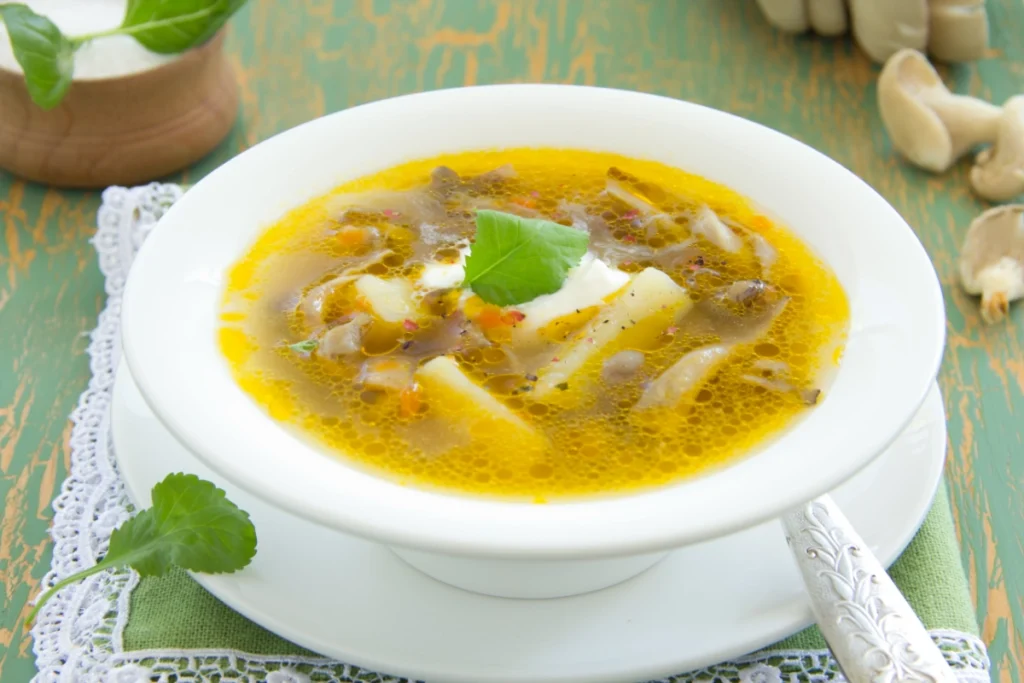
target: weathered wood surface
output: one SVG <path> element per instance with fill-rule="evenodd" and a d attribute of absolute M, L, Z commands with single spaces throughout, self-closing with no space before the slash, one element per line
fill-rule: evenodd
<path fill-rule="evenodd" d="M 894 157 L 875 111 L 875 68 L 849 42 L 782 36 L 765 25 L 751 0 L 542 0 L 296 1 L 254 0 L 232 24 L 227 46 L 242 87 L 242 118 L 231 137 L 208 158 L 173 180 L 193 182 L 234 154 L 279 131 L 322 114 L 383 97 L 426 89 L 493 82 L 536 81 L 590 84 L 641 90 L 697 101 L 759 121 L 817 147 L 867 180 L 913 224 L 936 263 L 947 297 L 949 343 L 941 379 L 950 420 L 949 475 L 963 554 L 997 681 L 1020 682 L 1024 653 L 1024 419 L 1024 304 L 1015 307 L 1008 325 L 983 327 L 974 301 L 956 287 L 954 259 L 969 220 L 985 207 L 968 192 L 965 163 L 943 177 L 931 177 L 905 166 Z M 90 240 L 99 199 L 96 193 L 62 192 L 20 182 L 0 173 L 0 495 L 5 503 L 0 532 L 0 678 L 23 682 L 33 673 L 31 644 L 22 628 L 26 601 L 49 565 L 49 505 L 68 469 L 68 415 L 87 380 L 86 338 L 104 298 Z M 999 102 L 1024 90 L 1024 4 L 1019 0 L 988 0 L 994 35 L 990 59 L 943 72 L 955 89 Z M 766 173 L 778 172 L 772 159 L 762 159 Z"/>

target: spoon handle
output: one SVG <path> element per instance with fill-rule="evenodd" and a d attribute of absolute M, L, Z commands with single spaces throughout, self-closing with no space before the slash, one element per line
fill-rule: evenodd
<path fill-rule="evenodd" d="M 878 560 L 829 496 L 822 496 L 784 515 L 782 520 L 788 542 L 805 581 L 818 625 L 837 661 L 850 683 L 906 683 L 922 681 L 932 683 L 954 683 L 956 678 L 924 626 Z"/>

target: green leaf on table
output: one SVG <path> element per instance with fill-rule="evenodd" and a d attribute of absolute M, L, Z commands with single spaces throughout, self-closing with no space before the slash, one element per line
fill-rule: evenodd
<path fill-rule="evenodd" d="M 23 4 L 0 4 L 0 17 L 6 26 L 13 53 L 24 72 L 27 89 L 32 100 L 43 109 L 51 109 L 59 103 L 70 86 L 73 74 L 75 45 L 47 18 L 39 15 Z"/>
<path fill-rule="evenodd" d="M 589 237 L 587 233 L 546 220 L 525 218 L 503 212 L 479 210 L 476 217 L 477 230 L 475 240 L 465 264 L 465 284 L 486 302 L 502 306 L 522 304 L 542 295 L 552 293 L 560 289 L 570 269 L 578 265 L 587 250 Z"/>
<path fill-rule="evenodd" d="M 169 475 L 151 489 L 152 505 L 126 521 L 112 533 L 107 554 L 100 562 L 58 582 L 40 597 L 26 620 L 30 624 L 42 606 L 63 587 L 110 568 L 130 566 L 143 576 L 163 575 L 174 565 L 190 571 L 206 573 L 227 573 L 239 570 L 248 565 L 256 553 L 257 539 L 255 529 L 247 514 L 226 498 L 225 492 L 209 482 L 189 474 L 176 473 Z"/>
<path fill-rule="evenodd" d="M 245 4 L 246 0 L 129 0 L 125 17 L 119 32 L 130 34 L 146 48 L 154 52 L 166 54 L 179 53 L 202 44 L 211 38 L 235 12 Z"/>
<path fill-rule="evenodd" d="M 152 489 L 152 506 L 127 521 L 113 532 L 104 562 L 111 561 L 130 565 L 143 576 L 163 574 L 173 566 L 204 573 L 222 573 L 236 571 L 250 562 L 256 551 L 256 534 L 248 515 L 227 499 L 224 491 L 198 477 L 179 473 L 170 475 Z"/>

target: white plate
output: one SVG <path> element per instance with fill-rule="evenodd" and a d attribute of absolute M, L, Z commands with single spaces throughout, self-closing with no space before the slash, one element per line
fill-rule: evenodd
<path fill-rule="evenodd" d="M 258 532 L 259 550 L 254 562 L 239 574 L 196 577 L 211 593 L 252 620 L 307 648 L 364 668 L 423 680 L 473 683 L 567 681 L 575 683 L 646 680 L 705 666 L 755 650 L 802 628 L 812 620 L 801 582 L 777 521 L 677 551 L 649 571 L 623 584 L 587 595 L 549 600 L 507 600 L 460 591 L 420 574 L 383 547 L 327 529 L 281 511 L 227 483 L 176 442 L 151 413 L 122 364 L 114 391 L 113 434 L 119 466 L 132 499 L 148 506 L 151 486 L 173 470 L 193 473 L 222 485 L 231 499 L 250 512 Z M 928 510 L 942 472 L 946 442 L 945 421 L 940 394 L 936 385 L 910 426 L 883 456 L 832 495 L 886 565 L 896 558 L 915 533 Z M 765 482 L 765 486 L 784 486 L 787 482 Z"/>

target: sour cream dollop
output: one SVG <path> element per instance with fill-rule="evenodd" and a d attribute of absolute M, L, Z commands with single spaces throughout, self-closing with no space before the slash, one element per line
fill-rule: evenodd
<path fill-rule="evenodd" d="M 606 297 L 623 287 L 630 279 L 628 274 L 609 265 L 589 251 L 583 256 L 579 265 L 569 270 L 566 280 L 558 291 L 540 296 L 515 308 L 527 315 L 520 327 L 524 332 L 538 329 L 552 321 L 580 309 L 603 304 Z M 453 263 L 427 263 L 418 279 L 418 286 L 425 291 L 456 287 L 462 284 L 465 276 L 465 261 L 471 250 L 471 245 L 461 248 L 458 260 Z"/>

